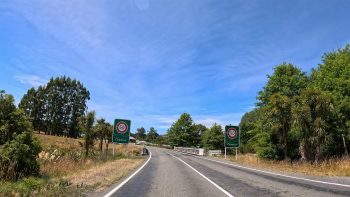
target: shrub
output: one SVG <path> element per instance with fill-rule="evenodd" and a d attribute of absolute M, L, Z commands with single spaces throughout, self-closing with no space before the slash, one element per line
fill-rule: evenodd
<path fill-rule="evenodd" d="M 31 132 L 25 132 L 16 136 L 14 140 L 6 143 L 2 149 L 0 149 L 0 178 L 8 180 L 16 180 L 20 178 L 32 175 L 34 176 L 38 175 L 39 171 L 39 165 L 37 162 L 36 157 L 41 150 L 41 147 L 37 139 L 33 137 Z"/>
<path fill-rule="evenodd" d="M 8 180 L 17 180 L 23 177 L 33 175 L 38 175 L 39 171 L 39 165 L 35 159 L 41 150 L 41 147 L 37 139 L 32 137 L 32 127 L 31 123 L 22 110 L 15 108 L 13 96 L 5 93 L 5 91 L 0 90 L 0 178 Z"/>

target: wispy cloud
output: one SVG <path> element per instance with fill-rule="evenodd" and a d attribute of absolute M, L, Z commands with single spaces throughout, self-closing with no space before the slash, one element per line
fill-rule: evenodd
<path fill-rule="evenodd" d="M 31 86 L 31 87 L 35 87 L 35 88 L 41 85 L 45 85 L 47 82 L 47 80 L 39 77 L 40 76 L 30 75 L 19 75 L 15 76 L 15 79 L 19 81 L 20 83 Z"/>
<path fill-rule="evenodd" d="M 89 109 L 95 109 L 99 117 L 103 117 L 111 121 L 116 117 L 132 119 L 132 127 L 157 127 L 163 132 L 185 111 L 191 114 L 195 122 L 210 126 L 215 122 L 221 124 L 237 124 L 244 112 L 251 110 L 255 102 L 256 95 L 266 81 L 266 75 L 272 72 L 274 66 L 284 61 L 290 61 L 306 70 L 315 65 L 325 51 L 340 46 L 349 41 L 349 27 L 338 31 L 339 27 L 347 27 L 350 5 L 339 6 L 329 2 L 300 4 L 276 1 L 272 3 L 256 1 L 156 1 L 142 0 L 120 1 L 86 1 L 82 0 L 68 1 L 55 0 L 47 1 L 36 0 L 27 2 L 13 0 L 0 3 L 0 27 L 1 25 L 0 50 L 1 67 L 0 80 L 1 88 L 15 90 L 18 99 L 25 90 L 19 91 L 23 84 L 36 87 L 45 83 L 51 76 L 66 75 L 82 81 L 91 94 L 91 100 L 88 104 Z M 18 85 L 16 90 L 12 84 Z"/>

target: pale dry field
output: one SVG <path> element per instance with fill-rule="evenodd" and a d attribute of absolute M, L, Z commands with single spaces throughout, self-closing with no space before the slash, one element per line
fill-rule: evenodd
<path fill-rule="evenodd" d="M 86 170 L 71 174 L 71 175 L 64 177 L 64 179 L 68 180 L 74 185 L 79 185 L 83 184 L 89 186 L 98 186 L 98 191 L 102 190 L 111 185 L 122 178 L 128 175 L 132 171 L 142 164 L 144 160 L 142 159 L 121 159 L 105 163 L 101 165 L 95 166 L 87 170 Z"/>
<path fill-rule="evenodd" d="M 305 175 L 328 176 L 350 176 L 350 158 L 342 157 L 344 158 L 337 158 L 331 159 L 318 163 L 319 164 L 313 163 L 313 164 L 306 162 L 295 161 L 291 162 L 281 161 L 277 161 L 261 159 L 257 158 L 254 154 L 245 154 L 243 155 L 239 154 L 237 162 L 235 159 L 235 156 L 228 156 L 228 160 L 244 165 L 253 167 L 269 169 L 276 171 L 281 172 L 297 173 Z"/>

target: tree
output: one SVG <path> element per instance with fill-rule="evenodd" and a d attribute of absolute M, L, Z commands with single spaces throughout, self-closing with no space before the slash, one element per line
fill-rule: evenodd
<path fill-rule="evenodd" d="M 309 80 L 305 72 L 303 72 L 298 68 L 291 64 L 283 63 L 283 64 L 276 66 L 272 75 L 268 75 L 268 81 L 266 85 L 263 90 L 259 92 L 258 97 L 259 100 L 258 107 L 262 108 L 265 114 L 264 115 L 267 119 L 265 123 L 269 125 L 270 130 L 271 138 L 272 148 L 277 147 L 278 151 L 271 151 L 274 153 L 283 152 L 283 158 L 286 159 L 288 158 L 288 147 L 293 140 L 289 139 L 289 133 L 292 124 L 291 113 L 292 98 L 300 94 L 300 92 L 308 86 Z"/>
<path fill-rule="evenodd" d="M 105 133 L 105 142 L 106 152 L 108 152 L 108 146 L 110 142 L 111 144 L 112 140 L 113 126 L 109 123 L 107 123 L 107 126 L 108 128 Z"/>
<path fill-rule="evenodd" d="M 350 140 L 350 82 L 350 46 L 348 43 L 345 47 L 325 54 L 322 59 L 322 64 L 319 64 L 318 68 L 312 70 L 311 79 L 313 87 L 318 88 L 323 91 L 330 92 L 334 96 L 335 102 L 335 109 L 337 132 L 332 135 L 331 141 L 333 141 L 332 146 L 331 144 L 333 154 L 336 154 L 340 152 L 346 154 L 348 153 L 348 147 Z M 343 141 L 343 143 L 339 143 L 339 141 Z"/>
<path fill-rule="evenodd" d="M 0 91 L 0 145 L 2 145 L 8 141 L 12 140 L 13 138 L 12 133 L 16 132 L 17 128 L 11 128 L 10 129 L 11 125 L 8 121 L 13 121 L 11 116 L 12 116 L 16 109 L 16 107 L 14 104 L 14 100 L 13 96 L 5 93 L 5 91 L 1 90 Z"/>
<path fill-rule="evenodd" d="M 295 120 L 295 126 L 299 133 L 301 143 L 299 148 L 302 160 L 309 160 L 318 162 L 323 156 L 324 147 L 327 142 L 330 138 L 330 134 L 332 131 L 334 119 L 334 103 L 333 98 L 330 94 L 313 88 L 310 88 L 303 91 L 300 96 L 294 97 L 293 116 Z"/>
<path fill-rule="evenodd" d="M 146 139 L 148 142 L 152 142 L 154 144 L 159 135 L 156 130 L 152 127 L 151 127 L 149 131 L 147 133 Z"/>
<path fill-rule="evenodd" d="M 104 118 L 100 118 L 102 119 L 97 120 L 97 124 L 94 127 L 95 137 L 100 140 L 99 145 L 100 152 L 104 151 L 103 150 L 103 144 L 105 141 L 109 141 L 107 140 L 112 137 L 112 129 L 110 124 L 106 122 Z M 107 150 L 107 147 L 106 148 Z"/>
<path fill-rule="evenodd" d="M 193 142 L 191 142 L 195 145 L 199 146 L 203 146 L 202 141 L 202 139 L 201 141 L 203 135 L 207 129 L 203 124 L 195 124 L 193 125 L 194 129 L 193 136 Z"/>
<path fill-rule="evenodd" d="M 75 138 L 79 136 L 78 117 L 82 116 L 87 108 L 86 103 L 90 98 L 88 90 L 78 81 L 65 76 L 61 77 L 51 78 L 46 86 L 39 86 L 38 91 L 33 88 L 28 90 L 27 94 L 24 95 L 19 105 L 31 118 L 35 130 L 44 130 L 46 134 L 47 132 L 52 135 L 64 135 Z"/>
<path fill-rule="evenodd" d="M 93 127 L 95 119 L 95 112 L 93 111 L 89 111 L 86 116 L 84 116 L 80 117 L 79 123 L 80 127 L 84 134 L 84 143 L 80 145 L 82 145 L 84 147 L 85 151 L 85 156 L 88 157 L 89 155 L 89 151 L 93 148 L 94 144 L 95 135 L 94 134 Z"/>
<path fill-rule="evenodd" d="M 6 143 L 0 150 L 0 178 L 11 180 L 17 180 L 24 177 L 31 176 L 37 176 L 39 173 L 39 164 L 36 159 L 38 155 L 41 151 L 41 147 L 38 140 L 32 136 L 32 131 L 25 131 L 20 134 L 15 136 L 15 139 Z"/>
<path fill-rule="evenodd" d="M 22 110 L 16 108 L 14 104 L 14 100 L 13 96 L 5 93 L 5 91 L 1 90 L 0 91 L 0 145 L 2 145 L 6 143 L 15 139 L 16 135 L 20 134 L 23 132 L 27 131 L 31 131 L 31 124 L 29 120 L 25 115 Z"/>
<path fill-rule="evenodd" d="M 144 128 L 142 126 L 141 128 L 137 128 L 137 131 L 135 135 L 135 138 L 139 140 L 145 140 L 146 136 L 146 132 Z"/>
<path fill-rule="evenodd" d="M 257 108 L 253 110 L 244 114 L 241 119 L 239 126 L 240 128 L 240 141 L 241 145 L 240 148 L 242 152 L 254 152 L 253 145 L 248 143 L 251 138 L 259 132 L 262 131 L 258 129 L 256 133 L 256 129 L 257 129 L 259 124 L 258 122 L 262 119 L 261 114 L 262 109 Z"/>
<path fill-rule="evenodd" d="M 222 129 L 221 126 L 215 123 L 214 124 L 210 129 L 206 129 L 206 130 L 203 135 L 202 140 L 202 144 L 203 144 L 205 148 L 212 150 L 218 149 L 222 149 L 224 146 L 224 134 Z"/>
<path fill-rule="evenodd" d="M 193 122 L 191 116 L 187 113 L 183 113 L 180 117 L 176 122 L 172 124 L 171 128 L 168 130 L 167 134 L 170 145 L 175 146 L 187 146 L 185 147 L 192 146 L 196 146 L 198 145 L 195 139 L 196 135 Z"/>
<path fill-rule="evenodd" d="M 36 92 L 34 88 L 30 88 L 26 94 L 22 97 L 22 99 L 19 104 L 19 108 L 23 109 L 23 110 L 28 117 L 33 117 L 35 112 L 34 113 L 35 107 L 35 102 Z"/>
<path fill-rule="evenodd" d="M 246 144 L 251 137 L 252 133 L 252 131 L 256 126 L 255 124 L 261 117 L 260 109 L 255 109 L 251 111 L 244 114 L 242 117 L 239 125 L 240 129 L 240 138 L 241 144 Z"/>
<path fill-rule="evenodd" d="M 165 135 L 159 135 L 157 138 L 156 143 L 160 146 L 161 146 L 167 143 L 167 136 Z"/>
<path fill-rule="evenodd" d="M 38 175 L 39 171 L 39 165 L 35 159 L 41 150 L 41 146 L 36 138 L 32 136 L 32 127 L 29 120 L 21 109 L 16 109 L 14 102 L 13 96 L 5 93 L 5 91 L 0 91 L 0 154 L 0 178 L 11 180 L 16 180 L 23 177 L 34 175 Z"/>
<path fill-rule="evenodd" d="M 266 114 L 269 120 L 270 125 L 273 132 L 277 136 L 278 140 L 278 148 L 283 151 L 283 155 L 284 159 L 288 159 L 288 150 L 287 146 L 288 140 L 288 132 L 290 131 L 292 122 L 291 117 L 291 100 L 289 97 L 279 94 L 281 93 L 276 93 L 271 96 L 267 107 Z"/>
<path fill-rule="evenodd" d="M 276 93 L 279 93 L 290 98 L 299 94 L 303 89 L 307 87 L 308 83 L 308 79 L 305 72 L 302 72 L 300 69 L 293 65 L 288 63 L 283 63 L 278 65 L 274 68 L 274 72 L 272 75 L 268 75 L 268 81 L 266 85 L 263 90 L 258 93 L 258 97 L 259 103 L 256 104 L 259 106 L 266 106 L 268 103 L 271 96 Z"/>

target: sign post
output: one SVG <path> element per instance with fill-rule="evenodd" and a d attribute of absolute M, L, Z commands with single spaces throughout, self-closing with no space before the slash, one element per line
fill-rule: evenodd
<path fill-rule="evenodd" d="M 131 120 L 119 119 L 115 119 L 114 122 L 113 133 L 112 137 L 113 147 L 113 157 L 114 155 L 114 145 L 115 143 L 120 144 L 125 144 L 126 146 L 126 152 L 127 150 L 127 144 L 129 143 L 130 131 Z"/>
<path fill-rule="evenodd" d="M 240 143 L 240 137 L 239 128 L 238 126 L 234 126 L 228 125 L 226 126 L 225 127 L 225 136 L 224 140 L 225 146 L 225 160 L 226 158 L 226 150 L 227 146 L 229 148 L 231 147 L 236 149 L 236 161 L 237 159 L 237 148 L 239 147 Z"/>

